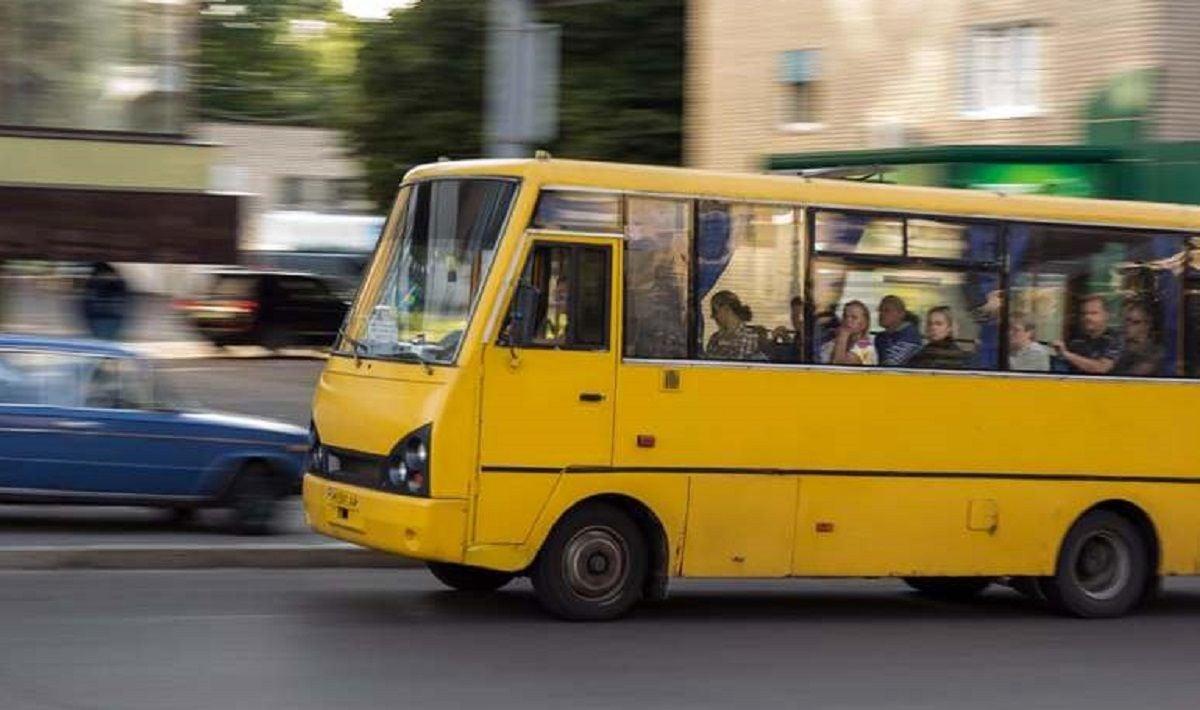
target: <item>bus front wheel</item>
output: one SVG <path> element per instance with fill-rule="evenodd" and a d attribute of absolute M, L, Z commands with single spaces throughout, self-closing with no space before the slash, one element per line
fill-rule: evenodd
<path fill-rule="evenodd" d="M 427 566 L 433 576 L 445 585 L 458 591 L 479 592 L 489 592 L 498 590 L 512 581 L 515 575 L 510 573 L 463 565 L 448 563 L 429 562 Z"/>
<path fill-rule="evenodd" d="M 1040 587 L 1052 607 L 1065 614 L 1085 618 L 1106 618 L 1124 615 L 1141 603 L 1151 582 L 1150 556 L 1146 539 L 1136 526 L 1125 517 L 1109 510 L 1095 510 L 1082 516 L 1070 529 L 1062 543 L 1053 576 L 1042 579 Z"/>
<path fill-rule="evenodd" d="M 624 614 L 641 599 L 648 568 L 648 556 L 644 537 L 636 523 L 619 508 L 603 503 L 592 503 L 572 510 L 556 524 L 530 570 L 532 582 L 539 602 L 551 614 L 567 620 L 593 621 L 614 619 Z"/>
<path fill-rule="evenodd" d="M 948 601 L 967 601 L 976 597 L 984 591 L 992 582 L 992 578 L 982 577 L 905 577 L 904 582 L 916 591 L 927 597 Z"/>

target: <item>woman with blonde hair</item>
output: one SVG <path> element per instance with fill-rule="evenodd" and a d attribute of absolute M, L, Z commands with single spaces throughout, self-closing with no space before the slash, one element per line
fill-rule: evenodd
<path fill-rule="evenodd" d="M 869 310 L 861 301 L 854 300 L 844 304 L 841 322 L 835 333 L 834 338 L 823 346 L 820 355 L 821 363 L 860 366 L 873 366 L 879 364 L 878 356 L 873 342 L 870 337 L 870 326 L 871 318 Z"/>

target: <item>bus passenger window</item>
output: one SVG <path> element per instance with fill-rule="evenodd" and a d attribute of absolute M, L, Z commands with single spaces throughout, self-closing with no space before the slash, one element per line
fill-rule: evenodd
<path fill-rule="evenodd" d="M 931 369 L 991 370 L 997 368 L 999 348 L 998 318 L 999 276 L 994 272 L 966 267 L 959 269 L 907 266 L 872 266 L 849 263 L 835 257 L 821 257 L 814 263 L 812 283 L 814 321 L 811 334 L 812 359 L 819 363 Z"/>
<path fill-rule="evenodd" d="M 522 275 L 521 282 L 532 289 L 531 304 L 520 304 L 531 312 L 521 317 L 533 319 L 527 330 L 528 339 L 524 347 L 587 350 L 603 350 L 607 348 L 608 334 L 609 262 L 611 251 L 606 247 L 558 244 L 540 244 L 534 247 Z M 519 306 L 514 300 L 500 338 L 500 344 L 509 344 L 514 311 Z"/>
<path fill-rule="evenodd" d="M 701 201 L 699 205 L 696 235 L 696 272 L 693 285 L 695 302 L 699 309 L 695 317 L 696 350 L 703 359 L 801 362 L 804 309 L 799 237 L 795 210 L 790 207 Z"/>
<path fill-rule="evenodd" d="M 1027 371 L 1034 368 L 1017 364 L 1013 357 L 1023 357 L 1027 346 L 1021 332 L 1014 343 L 1011 324 L 1017 323 L 1050 350 L 1052 371 L 1082 375 L 1145 376 L 1174 376 L 1182 374 L 1186 340 L 1181 324 L 1185 322 L 1184 279 L 1179 266 L 1184 261 L 1185 245 L 1183 236 L 1131 234 L 1109 229 L 1059 226 L 1015 225 L 1009 232 L 1010 286 L 1009 310 L 1010 332 L 1010 367 Z"/>
<path fill-rule="evenodd" d="M 688 353 L 688 293 L 691 231 L 690 218 L 691 203 L 687 201 L 634 197 L 627 200 L 627 236 L 625 244 L 625 299 L 624 356 L 633 358 L 676 359 L 686 358 Z"/>

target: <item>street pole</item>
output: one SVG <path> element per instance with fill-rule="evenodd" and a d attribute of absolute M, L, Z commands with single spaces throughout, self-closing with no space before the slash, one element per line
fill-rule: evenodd
<path fill-rule="evenodd" d="M 521 140 L 521 117 L 528 108 L 519 105 L 527 92 L 523 90 L 527 77 L 522 76 L 523 63 L 519 60 L 521 35 L 532 21 L 532 9 L 530 0 L 489 0 L 489 21 L 487 46 L 485 128 L 486 156 L 502 158 L 526 157 L 530 155 L 530 147 Z"/>

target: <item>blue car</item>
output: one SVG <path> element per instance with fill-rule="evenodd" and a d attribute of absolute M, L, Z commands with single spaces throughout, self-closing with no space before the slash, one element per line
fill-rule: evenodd
<path fill-rule="evenodd" d="M 309 444 L 306 429 L 259 418 L 188 410 L 141 357 L 121 346 L 99 342 L 0 335 L 0 502 L 79 504 L 140 505 L 169 508 L 184 516 L 201 507 L 229 508 L 234 528 L 243 533 L 269 532 L 283 497 L 298 491 Z"/>

